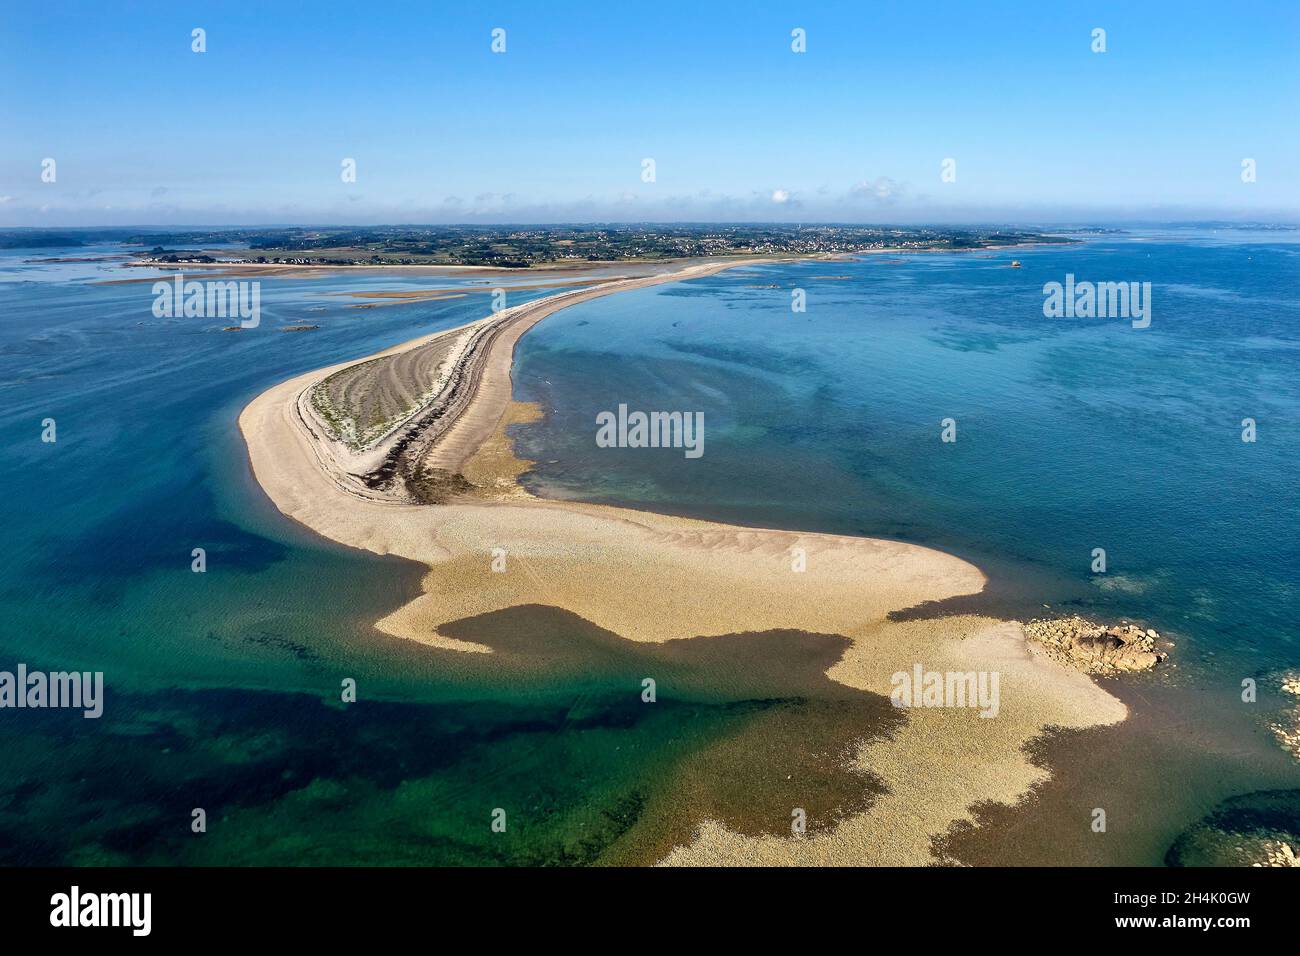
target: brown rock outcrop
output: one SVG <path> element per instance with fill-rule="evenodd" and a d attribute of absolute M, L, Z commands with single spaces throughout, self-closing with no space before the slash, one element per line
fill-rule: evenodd
<path fill-rule="evenodd" d="M 1158 632 L 1126 622 L 1112 626 L 1101 625 L 1077 616 L 1063 618 L 1034 620 L 1024 625 L 1026 635 L 1043 646 L 1050 656 L 1090 673 L 1105 674 L 1146 671 L 1153 669 L 1169 655 L 1157 649 Z"/>

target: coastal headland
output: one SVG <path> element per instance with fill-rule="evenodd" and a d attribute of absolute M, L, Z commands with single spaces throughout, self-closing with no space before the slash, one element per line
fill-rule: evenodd
<path fill-rule="evenodd" d="M 452 636 L 468 623 L 513 608 L 540 606 L 566 612 L 629 641 L 662 643 L 754 638 L 756 651 L 781 633 L 835 635 L 845 649 L 825 670 L 830 682 L 887 702 L 901 673 L 985 675 L 998 698 L 992 707 L 929 705 L 918 689 L 901 722 L 862 727 L 860 743 L 842 758 L 875 796 L 829 826 L 806 834 L 743 834 L 708 816 L 691 821 L 690 836 L 650 862 L 673 864 L 925 864 L 939 862 L 935 843 L 955 825 L 972 823 L 977 805 L 1017 803 L 1050 775 L 1024 749 L 1048 727 L 1083 728 L 1114 724 L 1126 718 L 1126 706 L 1092 680 L 1027 640 L 1021 624 L 974 613 L 923 619 L 895 612 L 982 591 L 986 577 L 970 563 L 936 550 L 888 540 L 741 527 L 598 505 L 543 500 L 528 493 L 515 479 L 529 465 L 513 456 L 506 428 L 539 415 L 538 409 L 512 400 L 511 369 L 519 338 L 545 317 L 579 302 L 661 283 L 692 280 L 756 260 L 716 261 L 590 285 L 503 310 L 481 320 L 292 378 L 257 396 L 239 416 L 254 476 L 278 510 L 326 538 L 377 554 L 399 556 L 426 566 L 422 595 L 375 623 L 380 632 L 428 646 L 430 653 L 492 657 L 492 646 Z M 792 813 L 799 810 L 798 781 L 792 781 Z M 818 749 L 818 739 L 782 744 Z"/>

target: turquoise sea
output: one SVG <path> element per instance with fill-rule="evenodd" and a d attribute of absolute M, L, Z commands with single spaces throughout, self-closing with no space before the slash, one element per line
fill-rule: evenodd
<path fill-rule="evenodd" d="M 1300 242 L 1257 234 L 1145 235 L 986 253 L 865 256 L 853 262 L 810 262 L 729 271 L 705 280 L 641 290 L 567 309 L 529 335 L 517 376 L 517 395 L 544 403 L 546 422 L 519 430 L 521 455 L 540 461 L 528 484 L 549 496 L 608 501 L 759 525 L 902 538 L 997 562 L 1033 566 L 1078 584 L 1071 598 L 1095 612 L 1146 619 L 1185 638 L 1197 660 L 1218 656 L 1244 674 L 1300 663 Z M 703 410 L 707 452 L 691 462 L 672 452 L 594 448 L 594 417 L 622 402 L 631 408 Z M 1070 274 L 1088 281 L 1147 281 L 1153 284 L 1152 325 L 1139 330 L 1123 319 L 1045 319 L 1042 286 Z M 1092 573 L 1094 548 L 1106 550 L 1106 574 Z M 791 311 L 791 290 L 806 291 L 806 312 Z M 944 418 L 956 420 L 956 442 L 940 440 Z M 1256 421 L 1256 442 L 1242 442 L 1244 418 Z"/>
<path fill-rule="evenodd" d="M 848 734 L 861 714 L 813 671 L 774 678 L 711 658 L 666 660 L 693 693 L 648 717 L 623 691 L 641 673 L 638 652 L 578 621 L 535 609 L 488 624 L 545 642 L 562 664 L 540 676 L 469 667 L 375 632 L 370 623 L 419 593 L 420 567 L 331 545 L 281 517 L 252 482 L 235 419 L 246 401 L 283 378 L 485 315 L 489 301 L 474 281 L 366 275 L 262 280 L 262 326 L 232 334 L 222 320 L 154 318 L 149 281 L 114 261 L 47 262 L 121 251 L 110 248 L 0 252 L 0 506 L 6 557 L 0 564 L 0 667 L 103 670 L 108 688 L 104 716 L 95 722 L 64 711 L 0 711 L 0 863 L 580 863 L 646 860 L 710 813 L 755 833 L 789 825 L 758 789 L 709 771 L 729 753 L 771 770 L 797 758 L 762 746 L 800 726 Z M 518 453 L 537 462 L 526 483 L 544 495 L 619 503 L 740 523 L 903 538 L 962 554 L 990 572 L 989 594 L 972 600 L 1021 614 L 1060 609 L 1139 620 L 1177 639 L 1176 667 L 1123 689 L 1149 772 L 1130 766 L 1112 781 L 1118 803 L 1176 789 L 1149 818 L 1135 812 L 1129 843 L 1083 847 L 1061 838 L 1045 792 L 1042 813 L 988 823 L 1026 861 L 1051 844 L 1054 862 L 1160 862 L 1176 836 L 1232 795 L 1300 787 L 1300 765 L 1274 745 L 1266 723 L 1282 707 L 1275 676 L 1300 666 L 1300 375 L 1300 236 L 1285 232 L 1139 230 L 1070 244 L 984 253 L 892 255 L 738 268 L 710 278 L 601 298 L 546 318 L 519 346 L 515 397 L 541 402 L 546 419 L 514 429 Z M 595 415 L 618 407 L 704 412 L 705 454 L 595 447 Z M 1152 323 L 1043 317 L 1043 284 L 1070 273 L 1082 280 L 1152 282 Z M 362 309 L 332 291 L 460 285 L 465 298 Z M 853 808 L 852 786 L 828 776 L 827 810 Z M 1103 735 L 1104 767 L 1124 767 L 1127 752 Z M 506 838 L 495 839 L 488 822 L 498 806 L 513 820 Z M 357 680 L 361 703 L 339 705 L 340 680 Z M 1259 703 L 1239 704 L 1242 679 L 1260 681 Z M 699 783 L 689 801 L 672 792 L 682 774 Z M 208 572 L 190 572 L 192 548 L 206 548 Z M 191 832 L 192 809 L 206 809 L 208 833 Z M 956 420 L 957 442 L 940 441 L 942 419 Z M 1107 572 L 1091 572 L 1093 548 L 1106 549 Z M 40 441 L 45 418 L 57 421 L 57 442 Z M 1242 419 L 1256 420 L 1257 441 L 1242 442 Z M 794 288 L 806 290 L 806 312 L 790 310 Z"/>

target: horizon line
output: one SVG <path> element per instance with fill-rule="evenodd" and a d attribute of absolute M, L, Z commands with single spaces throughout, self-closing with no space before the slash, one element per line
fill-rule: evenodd
<path fill-rule="evenodd" d="M 1300 216 L 1295 218 L 1189 219 L 1130 219 L 1064 220 L 1052 222 L 1029 220 L 971 220 L 967 221 L 919 220 L 914 222 L 878 221 L 810 220 L 805 221 L 698 219 L 666 220 L 504 220 L 496 222 L 392 222 L 370 223 L 316 221 L 219 224 L 201 222 L 166 224 L 144 222 L 128 224 L 83 224 L 58 226 L 0 225 L 0 232 L 57 232 L 80 231 L 124 232 L 144 230 L 171 232 L 201 229 L 217 232 L 276 229 L 371 229 L 544 228 L 572 228 L 595 227 L 628 228 L 642 226 L 679 227 L 771 227 L 794 229 L 831 227 L 877 229 L 964 228 L 1025 228 L 1080 229 L 1160 226 L 1177 227 L 1235 227 L 1252 226 L 1300 228 Z"/>

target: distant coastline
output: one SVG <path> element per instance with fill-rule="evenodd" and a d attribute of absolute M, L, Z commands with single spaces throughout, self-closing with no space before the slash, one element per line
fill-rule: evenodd
<path fill-rule="evenodd" d="M 219 259 L 178 257 L 173 259 L 135 258 L 123 264 L 127 267 L 167 269 L 296 270 L 321 271 L 364 270 L 413 270 L 448 275 L 464 274 L 503 276 L 545 272 L 566 273 L 605 267 L 649 268 L 735 259 L 739 264 L 759 264 L 770 261 L 845 260 L 860 256 L 890 254 L 976 253 L 1028 248 L 1080 240 L 1043 240 L 953 248 L 940 246 L 930 247 L 887 246 L 843 252 L 808 253 L 728 253 L 724 255 L 704 257 L 675 257 L 659 259 L 641 259 L 637 258 L 549 261 L 527 267 L 509 268 L 482 264 L 312 261 L 249 261 L 244 258 Z"/>
<path fill-rule="evenodd" d="M 178 230 L 30 231 L 0 232 L 0 248 L 79 247 L 98 241 L 145 249 L 133 264 L 150 266 L 369 267 L 445 266 L 500 269 L 509 272 L 539 268 L 570 269 L 606 264 L 663 263 L 742 257 L 832 256 L 888 251 L 955 251 L 1009 247 L 1027 243 L 1069 243 L 1073 239 L 1046 231 L 1018 227 L 878 226 L 836 224 L 591 224 L 587 225 L 298 227 Z"/>

